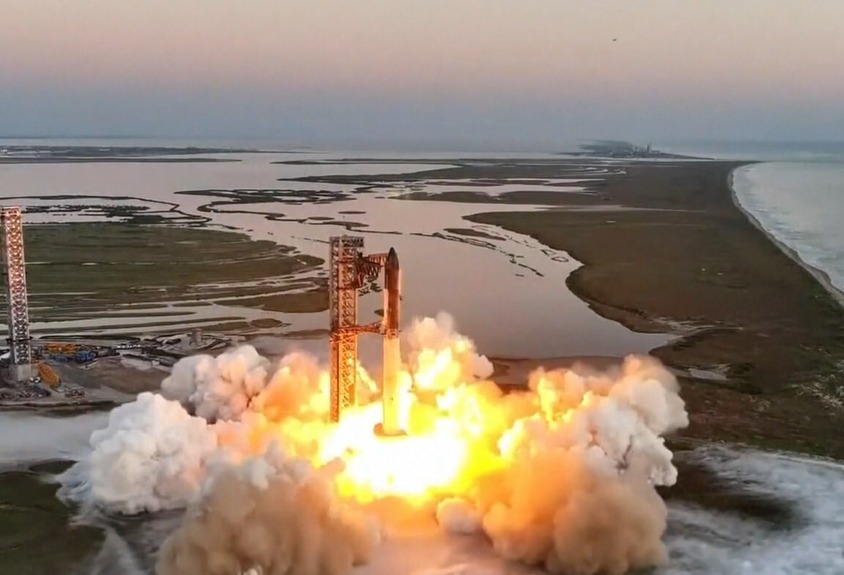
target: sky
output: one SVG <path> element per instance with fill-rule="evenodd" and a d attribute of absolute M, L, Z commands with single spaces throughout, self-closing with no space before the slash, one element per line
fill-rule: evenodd
<path fill-rule="evenodd" d="M 614 138 L 638 141 L 727 140 L 844 140 L 844 0 L 825 0 L 239 0 L 0 0 L 0 135 L 270 138 L 293 145 L 357 145 L 548 149 L 583 138 Z"/>

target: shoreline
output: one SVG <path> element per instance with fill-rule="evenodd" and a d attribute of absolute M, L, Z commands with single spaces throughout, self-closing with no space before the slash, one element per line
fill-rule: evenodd
<path fill-rule="evenodd" d="M 617 205 L 639 209 L 622 211 L 552 209 L 536 212 L 485 212 L 464 218 L 471 222 L 497 226 L 529 236 L 552 249 L 563 250 L 582 265 L 565 280 L 568 288 L 598 314 L 638 332 L 664 328 L 667 323 L 690 327 L 679 338 L 648 352 L 677 373 L 690 414 L 691 425 L 679 437 L 844 458 L 844 445 L 835 440 L 844 412 L 844 397 L 838 386 L 844 361 L 844 308 L 809 269 L 792 259 L 736 204 L 728 177 L 736 168 L 756 162 L 679 162 L 668 167 L 629 163 L 625 174 L 615 174 L 592 186 L 595 206 Z"/>
<path fill-rule="evenodd" d="M 763 162 L 751 162 L 735 168 L 729 173 L 727 184 L 731 192 L 731 197 L 734 205 L 749 221 L 755 227 L 768 238 L 768 240 L 778 248 L 787 256 L 811 275 L 840 305 L 844 308 L 844 292 L 836 287 L 832 282 L 831 278 L 827 272 L 808 263 L 800 257 L 799 252 L 775 236 L 773 232 L 767 230 L 755 215 L 741 204 L 734 183 L 734 175 L 736 170 Z"/>

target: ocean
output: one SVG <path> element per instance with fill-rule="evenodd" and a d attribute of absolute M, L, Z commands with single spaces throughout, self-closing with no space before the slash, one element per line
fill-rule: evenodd
<path fill-rule="evenodd" d="M 674 152 L 720 159 L 752 160 L 760 162 L 737 169 L 733 175 L 732 184 L 739 206 L 755 219 L 757 223 L 793 257 L 812 269 L 816 277 L 843 302 L 844 294 L 844 143 L 809 143 L 801 144 L 707 143 L 694 145 L 665 145 L 658 148 Z"/>

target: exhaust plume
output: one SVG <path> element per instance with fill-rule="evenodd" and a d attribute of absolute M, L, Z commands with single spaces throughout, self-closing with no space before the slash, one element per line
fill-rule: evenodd
<path fill-rule="evenodd" d="M 451 533 L 486 535 L 500 556 L 563 575 L 619 574 L 665 561 L 666 509 L 654 486 L 674 484 L 677 473 L 662 436 L 689 424 L 675 377 L 653 358 L 630 356 L 616 368 L 601 372 L 583 366 L 531 373 L 528 389 L 506 393 L 487 379 L 493 365 L 477 352 L 472 341 L 456 332 L 451 316 L 415 320 L 403 336 L 405 365 L 398 377 L 403 436 L 383 437 L 372 432 L 382 416 L 377 387 L 363 370 L 357 407 L 347 410 L 338 424 L 329 423 L 328 374 L 308 354 L 292 353 L 274 364 L 246 345 L 216 357 L 198 356 L 180 360 L 162 386 L 162 395 L 144 394 L 113 412 L 107 428 L 92 435 L 92 455 L 64 474 L 67 495 L 123 513 L 188 506 L 184 523 L 164 545 L 157 569 L 161 575 L 197 573 L 346 573 L 371 559 L 380 539 L 379 528 L 401 537 L 397 515 L 410 513 Z"/>

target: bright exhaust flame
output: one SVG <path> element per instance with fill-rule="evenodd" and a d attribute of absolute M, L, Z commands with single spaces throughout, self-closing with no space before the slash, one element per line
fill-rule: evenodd
<path fill-rule="evenodd" d="M 93 455 L 65 474 L 65 491 L 95 504 L 126 513 L 191 505 L 183 527 L 170 537 L 159 559 L 159 574 L 242 573 L 251 568 L 268 573 L 347 573 L 353 566 L 368 562 L 397 505 L 436 521 L 449 532 L 485 532 L 501 556 L 558 573 L 621 573 L 664 561 L 665 508 L 653 485 L 674 483 L 677 474 L 661 435 L 689 424 L 674 377 L 652 358 L 628 357 L 618 369 L 604 373 L 582 368 L 533 373 L 527 391 L 505 394 L 488 380 L 493 368 L 468 339 L 455 333 L 449 316 L 415 321 L 405 336 L 407 368 L 400 378 L 403 436 L 383 438 L 373 432 L 382 415 L 375 384 L 366 376 L 358 397 L 359 407 L 344 412 L 340 424 L 328 424 L 328 376 L 308 355 L 290 354 L 274 367 L 247 345 L 215 358 L 200 356 L 182 359 L 162 385 L 162 396 L 147 394 L 113 411 L 108 428 L 92 434 Z"/>
<path fill-rule="evenodd" d="M 444 430 L 436 430 L 430 434 L 397 438 L 383 438 L 374 436 L 371 431 L 366 435 L 355 437 L 355 445 L 341 452 L 325 451 L 320 459 L 332 459 L 336 456 L 344 461 L 345 469 L 337 478 L 337 488 L 341 496 L 354 499 L 362 503 L 368 503 L 382 497 L 396 496 L 418 503 L 423 501 L 436 490 L 447 488 L 455 483 L 467 459 L 469 446 Z"/>

